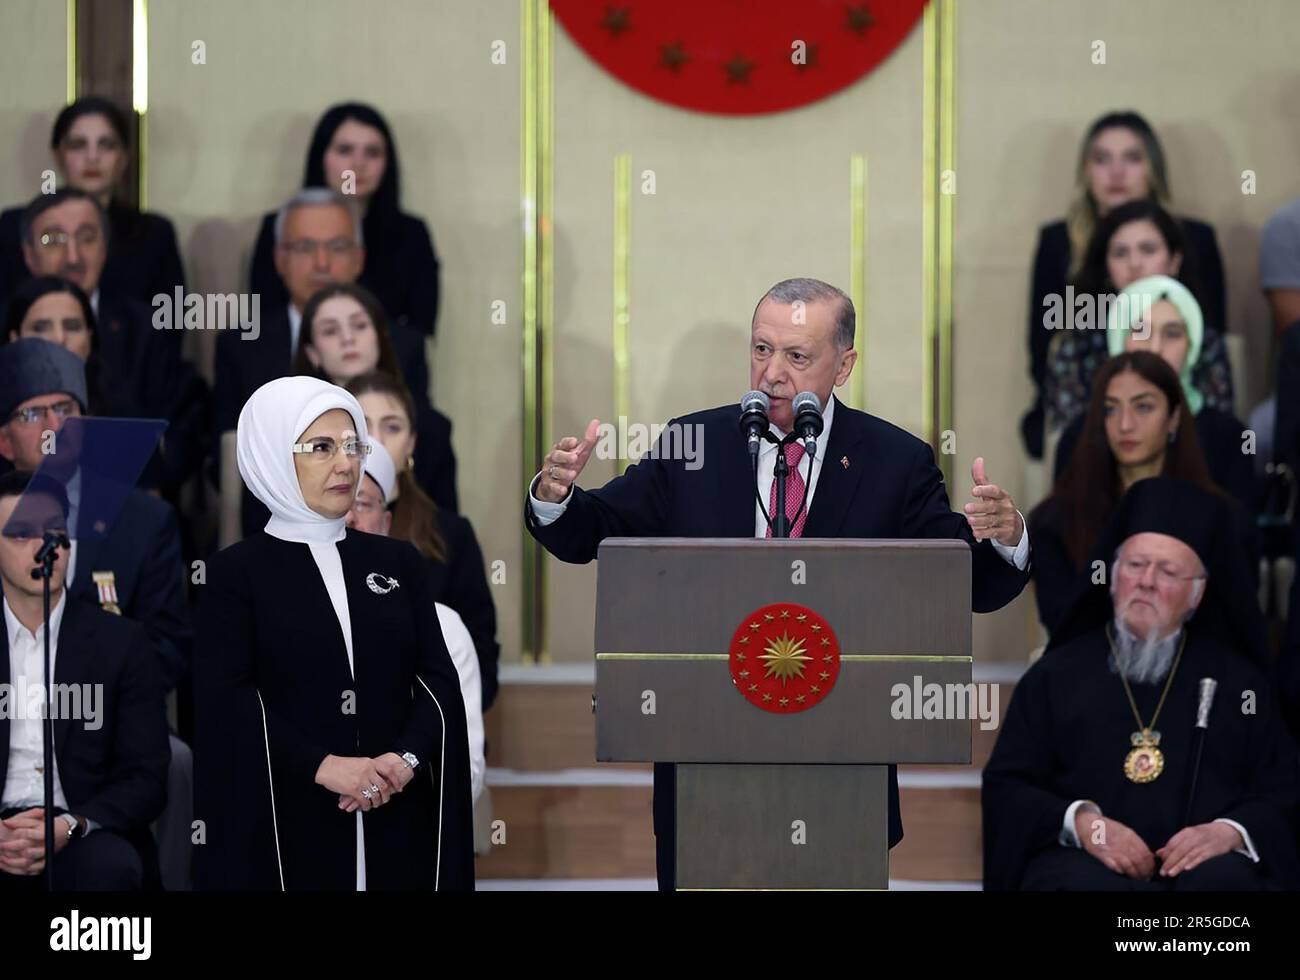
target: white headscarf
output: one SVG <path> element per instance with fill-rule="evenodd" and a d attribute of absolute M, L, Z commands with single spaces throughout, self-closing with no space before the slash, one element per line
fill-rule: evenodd
<path fill-rule="evenodd" d="M 320 543 L 340 541 L 346 533 L 345 518 L 329 519 L 313 511 L 305 502 L 298 479 L 291 447 L 317 418 L 334 408 L 349 412 L 359 440 L 369 442 L 364 414 L 356 398 L 342 388 L 311 376 L 280 377 L 260 387 L 247 401 L 240 414 L 237 431 L 237 457 L 239 472 L 252 494 L 270 510 L 272 515 L 265 527 L 266 533 L 289 542 Z"/>
<path fill-rule="evenodd" d="M 372 444 L 372 451 L 365 459 L 363 472 L 373 478 L 380 488 L 386 503 L 391 501 L 397 478 L 395 464 L 391 456 L 381 442 L 375 440 Z"/>

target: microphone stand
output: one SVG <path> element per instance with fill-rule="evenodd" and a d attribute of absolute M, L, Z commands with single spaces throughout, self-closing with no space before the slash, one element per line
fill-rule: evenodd
<path fill-rule="evenodd" d="M 789 468 L 784 451 L 787 440 L 783 439 L 778 444 L 775 462 L 774 476 L 775 482 L 775 507 L 772 516 L 772 538 L 788 538 L 790 531 L 789 520 L 786 513 L 786 503 L 787 483 Z"/>
<path fill-rule="evenodd" d="M 59 547 L 69 548 L 68 537 L 63 531 L 45 531 L 43 537 L 43 544 L 35 556 L 41 567 L 32 571 L 32 577 L 43 580 L 44 681 L 46 698 L 44 723 L 42 727 L 43 739 L 43 773 L 45 876 L 48 891 L 54 892 L 53 860 L 54 856 L 54 774 L 53 691 L 51 665 L 50 584 Z"/>

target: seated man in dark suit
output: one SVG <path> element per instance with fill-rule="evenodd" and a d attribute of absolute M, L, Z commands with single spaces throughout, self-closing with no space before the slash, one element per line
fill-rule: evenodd
<path fill-rule="evenodd" d="M 55 276 L 74 282 L 88 295 L 96 318 L 95 339 L 104 374 L 100 381 L 106 389 L 129 392 L 132 417 L 162 418 L 170 423 L 164 441 L 141 480 L 143 486 L 159 490 L 174 503 L 182 483 L 196 474 L 208 450 L 208 387 L 201 377 L 181 356 L 182 331 L 154 329 L 151 309 L 128 295 L 101 288 L 111 231 L 104 211 L 93 196 L 71 188 L 50 195 L 38 195 L 23 213 L 21 228 L 23 257 L 32 276 Z"/>
<path fill-rule="evenodd" d="M 261 310 L 256 332 L 228 331 L 219 335 L 215 363 L 215 432 L 218 445 L 222 433 L 235 430 L 242 405 L 261 385 L 291 373 L 292 360 L 297 349 L 302 313 L 313 294 L 329 284 L 356 282 L 364 264 L 365 252 L 360 221 L 353 201 L 327 188 L 310 188 L 297 193 L 280 210 L 275 221 L 275 264 L 289 295 L 289 303 Z M 407 384 L 417 399 L 427 401 L 429 385 L 423 335 L 413 329 L 393 324 L 390 335 Z"/>
<path fill-rule="evenodd" d="M 166 690 L 171 690 L 189 671 L 192 630 L 183 590 L 185 570 L 181 562 L 179 528 L 173 507 L 143 490 L 130 491 L 118 516 L 105 537 L 74 542 L 69 561 L 69 593 L 140 622 L 147 632 Z M 35 338 L 25 338 L 0 347 L 0 456 L 17 468 L 35 471 L 43 461 L 47 432 L 57 433 L 65 418 L 85 414 L 87 406 L 84 366 L 76 355 L 57 345 Z"/>
<path fill-rule="evenodd" d="M 1024 522 L 1009 494 L 986 481 L 983 458 L 975 459 L 973 499 L 964 516 L 953 513 L 930 447 L 901 429 L 832 399 L 833 388 L 845 384 L 856 362 L 854 306 L 844 292 L 815 279 L 793 279 L 774 285 L 757 305 L 751 321 L 750 386 L 769 395 L 771 432 L 780 439 L 793 429 L 793 400 L 799 392 L 813 391 L 825 407 L 824 426 L 811 467 L 805 464 L 803 444 L 793 441 L 783 449 L 790 471 L 787 511 L 795 537 L 906 538 L 961 538 L 972 546 L 972 607 L 979 612 L 996 610 L 1018 595 L 1028 578 L 1029 544 Z M 767 523 L 755 498 L 755 479 L 736 407 L 726 406 L 677 418 L 669 427 L 698 427 L 696 445 L 706 447 L 702 465 L 665 457 L 672 454 L 656 450 L 599 490 L 583 491 L 574 484 L 597 442 L 598 423 L 593 419 L 582 441 L 570 436 L 556 444 L 530 486 L 524 517 L 531 534 L 559 559 L 580 564 L 594 559 L 601 540 L 610 536 L 769 537 Z M 656 764 L 654 806 L 660 888 L 673 888 L 675 767 Z M 775 510 L 775 445 L 764 444 L 759 457 L 758 489 L 769 513 Z M 902 839 L 895 772 L 890 766 L 890 847 Z"/>
<path fill-rule="evenodd" d="M 169 752 L 162 685 L 146 632 L 140 625 L 68 595 L 64 586 L 69 552 L 60 547 L 51 578 L 50 654 L 54 685 L 54 886 L 61 890 L 132 890 L 157 877 L 150 825 L 164 807 Z M 31 473 L 16 469 L 0 478 L 0 585 L 3 589 L 2 679 L 10 696 L 10 710 L 0 713 L 0 804 L 0 891 L 39 890 L 45 885 L 43 744 L 41 715 L 27 706 L 43 707 L 44 683 L 43 583 L 31 577 L 44 531 L 66 527 L 67 501 L 58 499 L 60 488 L 27 496 L 17 518 L 14 513 L 31 481 Z"/>

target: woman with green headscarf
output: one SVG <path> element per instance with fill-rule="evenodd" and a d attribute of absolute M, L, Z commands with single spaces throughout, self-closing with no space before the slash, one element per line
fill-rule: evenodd
<path fill-rule="evenodd" d="M 1169 276 L 1155 275 L 1134 281 L 1111 302 L 1107 320 L 1107 344 L 1111 357 L 1126 351 L 1146 350 L 1161 356 L 1178 374 L 1189 409 L 1195 417 L 1197 432 L 1213 481 L 1253 513 L 1255 492 L 1253 459 L 1254 441 L 1242 423 L 1229 413 L 1206 404 L 1204 394 L 1193 382 L 1193 374 L 1202 353 L 1206 332 L 1200 306 L 1185 285 Z M 1084 419 L 1079 416 L 1064 430 L 1057 451 L 1055 470 L 1059 475 L 1077 442 Z"/>

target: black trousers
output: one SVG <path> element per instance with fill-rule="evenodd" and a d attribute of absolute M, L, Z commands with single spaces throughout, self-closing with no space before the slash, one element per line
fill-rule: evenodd
<path fill-rule="evenodd" d="M 656 866 L 658 887 L 659 891 L 675 891 L 675 826 L 676 804 L 676 766 L 670 763 L 655 763 L 654 767 L 652 812 L 656 847 Z"/>
<path fill-rule="evenodd" d="M 1081 849 L 1059 846 L 1044 850 L 1029 860 L 1021 884 L 1021 889 L 1029 891 L 1128 891 L 1133 892 L 1254 891 L 1267 890 L 1269 886 L 1258 865 L 1245 856 L 1232 852 L 1215 857 L 1172 878 L 1156 877 L 1149 881 L 1140 881 L 1112 871 L 1096 858 Z"/>
<path fill-rule="evenodd" d="M 72 839 L 54 858 L 54 888 L 60 891 L 118 891 L 137 890 L 142 887 L 145 875 L 144 863 L 135 846 L 123 836 L 109 830 L 97 829 L 84 837 Z M 15 893 L 46 890 L 46 876 L 44 872 L 30 876 L 13 875 L 0 871 L 0 892 Z M 6 819 L 21 811 L 13 808 L 0 812 L 0 819 Z M 56 834 L 63 828 L 59 822 L 55 827 Z"/>

